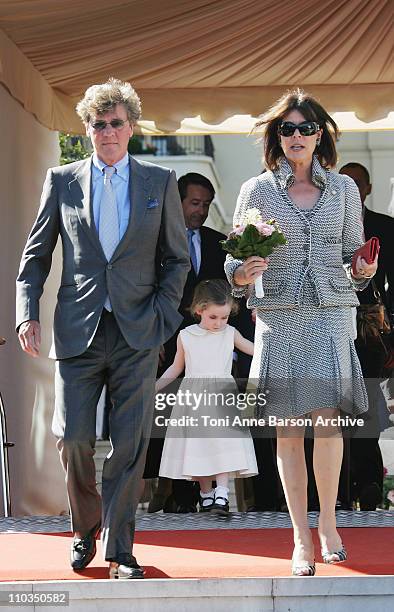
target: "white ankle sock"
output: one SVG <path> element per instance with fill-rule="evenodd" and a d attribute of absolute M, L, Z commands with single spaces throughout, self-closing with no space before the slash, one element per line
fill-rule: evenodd
<path fill-rule="evenodd" d="M 212 500 L 206 498 L 214 498 L 214 494 L 215 492 L 213 488 L 211 491 L 204 493 L 200 491 L 200 495 L 202 499 L 202 505 L 203 507 L 211 504 L 212 502 Z"/>
<path fill-rule="evenodd" d="M 224 501 L 229 499 L 228 498 L 229 490 L 227 487 L 221 486 L 217 486 L 215 490 L 215 503 L 216 503 L 220 505 L 225 505 L 226 501 Z M 224 498 L 226 499 L 224 500 L 222 499 L 216 499 L 219 497 Z"/>

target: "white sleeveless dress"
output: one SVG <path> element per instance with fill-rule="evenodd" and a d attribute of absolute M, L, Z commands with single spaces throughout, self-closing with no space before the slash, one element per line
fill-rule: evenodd
<path fill-rule="evenodd" d="M 234 345 L 234 328 L 229 325 L 217 332 L 206 330 L 196 324 L 181 330 L 180 335 L 185 354 L 185 376 L 178 390 L 178 401 L 172 409 L 171 418 L 180 423 L 182 416 L 197 419 L 198 426 L 168 425 L 162 456 L 159 475 L 174 479 L 195 479 L 202 476 L 210 476 L 226 472 L 230 473 L 232 477 L 247 477 L 256 475 L 258 471 L 252 439 L 248 428 L 233 426 L 233 416 L 238 415 L 241 419 L 244 415 L 238 408 L 203 402 L 196 408 L 194 401 L 185 405 L 185 392 L 203 394 L 205 400 L 208 393 L 225 393 L 226 398 L 238 393 L 236 384 L 231 374 Z M 203 415 L 213 419 L 220 419 L 218 427 L 204 426 Z"/>

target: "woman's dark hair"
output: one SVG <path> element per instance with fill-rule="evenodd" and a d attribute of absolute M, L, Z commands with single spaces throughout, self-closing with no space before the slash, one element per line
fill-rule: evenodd
<path fill-rule="evenodd" d="M 315 152 L 322 166 L 330 168 L 335 167 L 337 161 L 336 142 L 339 137 L 339 128 L 333 119 L 317 101 L 314 97 L 300 89 L 296 89 L 285 94 L 265 113 L 259 118 L 254 127 L 253 132 L 263 127 L 263 144 L 264 152 L 263 163 L 271 170 L 278 168 L 279 161 L 283 156 L 278 130 L 285 116 L 293 110 L 298 110 L 304 117 L 306 121 L 315 121 L 322 130 L 321 141 Z"/>
<path fill-rule="evenodd" d="M 214 279 L 202 281 L 196 286 L 193 297 L 192 303 L 190 307 L 190 311 L 194 317 L 198 319 L 200 317 L 196 314 L 196 310 L 205 310 L 210 304 L 221 305 L 229 305 L 231 308 L 231 314 L 236 314 L 238 310 L 238 305 L 232 295 L 228 282 L 222 279 Z"/>

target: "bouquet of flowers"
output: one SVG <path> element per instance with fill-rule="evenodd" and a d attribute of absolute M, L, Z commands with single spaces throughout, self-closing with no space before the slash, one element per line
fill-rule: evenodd
<path fill-rule="evenodd" d="M 275 220 L 263 221 L 258 208 L 251 208 L 246 211 L 241 225 L 237 225 L 229 234 L 227 239 L 221 242 L 222 248 L 227 252 L 231 254 L 234 258 L 244 260 L 252 256 L 258 256 L 264 258 L 272 254 L 274 248 L 287 243 L 286 239 Z M 258 298 L 264 297 L 264 293 L 261 275 L 255 281 L 255 291 Z"/>

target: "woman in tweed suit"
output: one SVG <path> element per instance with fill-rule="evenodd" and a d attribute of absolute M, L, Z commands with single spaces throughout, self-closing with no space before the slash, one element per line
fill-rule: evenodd
<path fill-rule="evenodd" d="M 364 243 L 358 188 L 350 177 L 331 172 L 337 161 L 335 143 L 339 134 L 335 122 L 314 98 L 299 90 L 285 94 L 255 125 L 264 129 L 264 155 L 267 172 L 246 182 L 241 189 L 234 217 L 234 225 L 242 224 L 247 209 L 258 208 L 263 219 L 276 219 L 288 241 L 285 246 L 277 248 L 268 261 L 254 256 L 243 262 L 227 256 L 226 272 L 236 297 L 251 293 L 247 306 L 257 309 L 255 349 L 250 375 L 260 391 L 269 392 L 263 414 L 277 427 L 277 456 L 278 466 L 294 531 L 293 575 L 315 575 L 315 562 L 312 538 L 307 519 L 307 475 L 304 451 L 305 424 L 313 426 L 315 439 L 313 464 L 320 502 L 320 512 L 318 529 L 323 560 L 328 564 L 346 560 L 346 552 L 336 528 L 335 507 L 343 448 L 339 416 L 353 417 L 367 411 L 367 399 L 360 366 L 354 347 L 352 308 L 358 304 L 355 291 L 364 289 L 376 269 L 376 262 L 368 266 L 364 259 L 358 258 L 356 276 L 350 271 L 353 253 Z M 262 299 L 256 298 L 253 285 L 255 278 L 262 274 L 265 295 Z"/>

